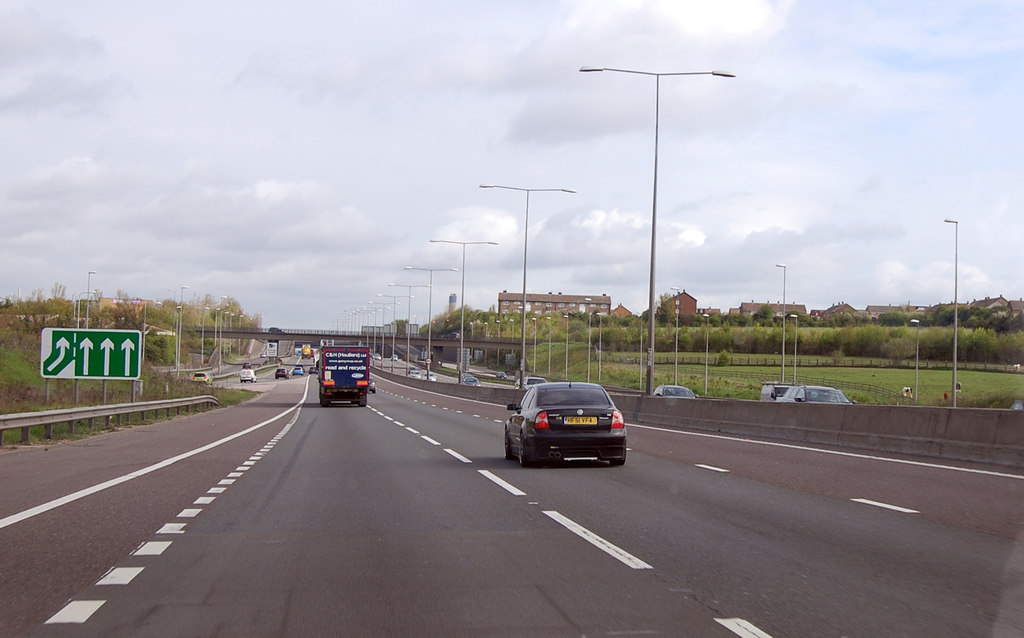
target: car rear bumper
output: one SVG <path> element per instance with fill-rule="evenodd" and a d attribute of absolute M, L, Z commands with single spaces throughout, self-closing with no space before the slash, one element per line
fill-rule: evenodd
<path fill-rule="evenodd" d="M 610 433 L 595 433 L 593 434 L 559 434 L 529 437 L 524 440 L 524 446 L 529 457 L 539 461 L 552 460 L 592 459 L 609 460 L 625 459 L 626 454 L 626 434 Z"/>

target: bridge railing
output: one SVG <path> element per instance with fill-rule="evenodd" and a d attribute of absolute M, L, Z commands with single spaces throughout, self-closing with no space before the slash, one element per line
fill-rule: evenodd
<path fill-rule="evenodd" d="M 218 399 L 209 395 L 144 402 L 116 404 L 0 415 L 0 432 L 12 429 L 21 429 L 21 443 L 30 442 L 30 431 L 32 427 L 45 426 L 45 438 L 51 439 L 53 425 L 67 422 L 70 435 L 74 433 L 76 423 L 84 422 L 91 427 L 97 418 L 105 418 L 106 425 L 110 425 L 112 419 L 116 416 L 118 425 L 122 424 L 122 417 L 140 413 L 144 419 L 147 412 L 153 412 L 154 418 L 164 409 L 169 418 L 173 409 L 179 415 L 184 408 L 186 413 L 195 408 L 206 406 L 220 406 Z"/>

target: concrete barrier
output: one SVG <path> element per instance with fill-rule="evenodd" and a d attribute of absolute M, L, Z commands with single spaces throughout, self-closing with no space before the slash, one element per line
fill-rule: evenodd
<path fill-rule="evenodd" d="M 613 399 L 628 423 L 633 423 L 800 443 L 829 445 L 860 450 L 914 455 L 953 461 L 970 461 L 1024 469 L 1024 411 L 989 409 L 904 406 L 811 404 L 703 398 L 697 399 L 662 398 L 612 392 Z M 376 374 L 413 387 L 504 406 L 519 400 L 520 390 L 486 386 L 472 387 L 413 379 L 377 370 Z"/>

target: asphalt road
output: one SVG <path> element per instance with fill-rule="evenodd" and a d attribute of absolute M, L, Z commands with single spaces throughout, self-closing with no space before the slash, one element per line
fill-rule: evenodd
<path fill-rule="evenodd" d="M 367 409 L 317 406 L 314 381 L 299 378 L 256 384 L 271 389 L 247 404 L 42 449 L 0 452 L 0 547 L 0 635 L 63 636 L 765 636 L 1024 636 L 1024 477 L 982 467 L 942 467 L 912 459 L 884 459 L 630 425 L 630 454 L 624 467 L 585 463 L 525 469 L 503 458 L 500 432 L 505 409 L 409 389 L 380 379 Z"/>

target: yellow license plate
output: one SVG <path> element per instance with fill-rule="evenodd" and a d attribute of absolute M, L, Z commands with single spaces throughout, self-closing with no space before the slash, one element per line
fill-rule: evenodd
<path fill-rule="evenodd" d="M 593 416 L 567 416 L 564 418 L 567 425 L 597 425 L 597 418 Z"/>

